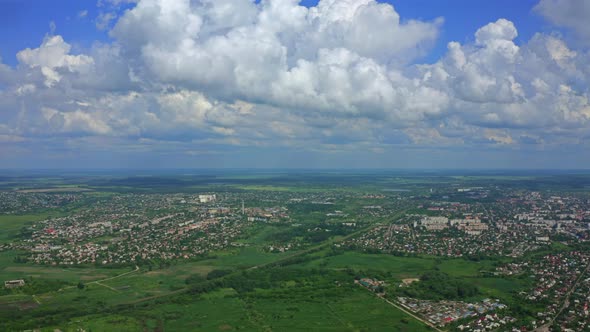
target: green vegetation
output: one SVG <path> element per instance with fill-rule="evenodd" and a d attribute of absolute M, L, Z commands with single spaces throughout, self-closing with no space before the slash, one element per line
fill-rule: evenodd
<path fill-rule="evenodd" d="M 33 224 L 33 222 L 45 219 L 52 214 L 48 213 L 40 213 L 42 214 L 22 215 L 4 215 L 0 214 L 0 243 L 9 241 L 17 237 L 24 228 Z"/>
<path fill-rule="evenodd" d="M 415 282 L 406 287 L 402 288 L 400 292 L 402 295 L 414 298 L 437 300 L 454 300 L 472 298 L 476 296 L 480 293 L 478 288 L 471 283 L 467 282 L 464 280 L 449 276 L 448 274 L 438 271 L 429 271 L 422 275 L 419 282 Z"/>
<path fill-rule="evenodd" d="M 369 278 L 384 281 L 387 300 L 402 296 L 433 300 L 480 300 L 487 297 L 496 298 L 509 306 L 511 314 L 526 320 L 543 308 L 542 304 L 527 303 L 519 293 L 534 286 L 529 274 L 496 275 L 496 267 L 519 260 L 505 256 L 465 255 L 461 258 L 410 253 L 384 254 L 385 250 L 364 250 L 340 245 L 352 236 L 379 227 L 397 223 L 404 212 L 439 215 L 439 211 L 430 211 L 424 202 L 433 197 L 441 201 L 483 204 L 495 200 L 498 191 L 480 199 L 456 191 L 458 187 L 484 186 L 560 191 L 571 189 L 580 193 L 590 184 L 590 176 L 542 174 L 524 176 L 494 173 L 460 175 L 451 173 L 398 174 L 385 172 L 347 174 L 336 172 L 321 174 L 279 172 L 270 174 L 245 174 L 238 173 L 195 175 L 80 175 L 74 178 L 53 177 L 36 177 L 0 182 L 0 189 L 11 190 L 15 188 L 33 190 L 22 194 L 55 195 L 74 193 L 82 199 L 48 209 L 33 210 L 24 214 L 0 214 L 0 245 L 31 234 L 30 226 L 45 218 L 65 215 L 89 205 L 109 202 L 112 198 L 140 193 L 142 198 L 173 193 L 170 203 L 179 201 L 189 194 L 214 192 L 231 197 L 223 203 L 235 210 L 246 197 L 245 207 L 285 207 L 289 215 L 287 220 L 246 223 L 247 216 L 238 214 L 239 225 L 246 225 L 244 232 L 224 245 L 190 257 L 177 256 L 173 259 L 140 259 L 125 266 L 95 262 L 82 265 L 43 265 L 26 262 L 31 253 L 20 247 L 2 247 L 0 253 L 0 280 L 24 279 L 27 284 L 22 288 L 4 289 L 0 292 L 0 330 L 8 331 L 40 328 L 44 331 L 108 330 L 127 331 L 290 331 L 313 330 L 338 331 L 427 331 L 431 329 L 354 282 L 355 278 Z M 521 259 L 533 260 L 540 255 L 576 249 L 587 251 L 587 246 L 553 242 L 551 246 L 524 254 Z M 129 239 L 117 231 L 87 240 L 83 244 L 106 246 Z M 167 206 L 162 210 L 145 211 L 149 218 L 170 211 Z M 198 205 L 189 202 L 186 209 L 192 218 Z M 509 211 L 500 211 L 496 218 L 511 218 Z M 404 279 L 420 279 L 401 288 Z M 569 238 L 565 235 L 557 239 L 564 242 Z M 202 238 L 211 235 L 202 230 Z M 269 247 L 285 249 L 280 252 Z M 77 191 L 88 188 L 91 192 Z"/>

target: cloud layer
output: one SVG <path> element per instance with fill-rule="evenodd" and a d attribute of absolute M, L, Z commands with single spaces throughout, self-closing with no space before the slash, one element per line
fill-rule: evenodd
<path fill-rule="evenodd" d="M 106 11 L 100 15 L 110 17 L 100 29 L 110 28 L 111 43 L 98 43 L 81 53 L 73 53 L 71 45 L 59 35 L 48 34 L 38 48 L 21 50 L 17 55 L 19 64 L 14 68 L 0 64 L 0 152 L 25 154 L 36 149 L 49 149 L 56 153 L 110 149 L 123 153 L 163 153 L 167 151 L 190 156 L 260 149 L 282 149 L 298 153 L 339 154 L 355 155 L 359 151 L 390 155 L 402 150 L 428 149 L 542 151 L 577 145 L 587 146 L 590 133 L 590 104 L 588 100 L 590 69 L 582 42 L 572 48 L 557 34 L 537 34 L 521 45 L 514 42 L 519 33 L 514 23 L 501 18 L 478 29 L 468 43 L 449 42 L 446 54 L 433 64 L 420 64 L 420 59 L 437 39 L 444 20 L 425 21 L 402 19 L 393 6 L 372 0 L 322 0 L 313 8 L 302 7 L 296 0 L 262 0 L 258 5 L 248 0 L 142 0 L 116 18 Z M 556 0 L 543 0 L 534 8 L 552 23 L 571 29 L 582 38 L 590 36 L 581 19 L 590 19 L 585 2 L 568 2 L 569 8 Z M 567 19 L 570 6 L 580 6 L 575 20 Z"/>

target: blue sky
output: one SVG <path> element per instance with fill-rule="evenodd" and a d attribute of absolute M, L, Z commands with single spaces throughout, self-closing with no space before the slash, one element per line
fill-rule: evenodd
<path fill-rule="evenodd" d="M 45 34 L 50 31 L 50 23 L 55 22 L 57 32 L 72 44 L 82 49 L 90 47 L 94 41 L 109 42 L 108 30 L 100 30 L 96 28 L 95 21 L 103 7 L 98 7 L 96 0 L 83 0 L 77 1 L 65 0 L 42 1 L 38 0 L 1 0 L 3 9 L 0 15 L 0 26 L 3 30 L 13 32 L 0 35 L 0 54 L 6 64 L 17 65 L 16 53 L 24 48 L 38 46 Z M 504 17 L 518 24 L 519 32 L 519 40 L 527 40 L 535 33 L 547 29 L 542 18 L 531 11 L 537 0 L 512 1 L 508 0 L 486 1 L 454 0 L 445 1 L 417 0 L 391 1 L 381 1 L 392 4 L 404 19 L 419 19 L 432 20 L 438 17 L 444 17 L 446 21 L 441 30 L 440 37 L 431 51 L 426 55 L 425 60 L 431 62 L 438 60 L 446 50 L 446 42 L 453 40 L 462 42 L 472 38 L 471 32 L 488 23 Z M 317 5 L 318 1 L 310 0 L 299 3 L 308 7 Z M 115 10 L 119 13 L 133 6 L 129 4 L 123 4 Z M 77 17 L 84 11 L 88 11 L 84 18 Z"/>
<path fill-rule="evenodd" d="M 590 36 L 590 4 L 583 0 L 468 1 L 404 0 L 328 0 L 314 1 L 270 0 L 253 3 L 249 0 L 118 0 L 80 1 L 0 0 L 0 81 L 0 168 L 96 168 L 255 167 L 349 168 L 588 168 L 590 128 L 588 41 Z"/>

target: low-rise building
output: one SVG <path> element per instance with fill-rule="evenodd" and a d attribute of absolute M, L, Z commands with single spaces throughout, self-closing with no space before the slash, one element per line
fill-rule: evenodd
<path fill-rule="evenodd" d="M 13 280 L 5 281 L 5 288 L 15 288 L 22 287 L 25 285 L 25 281 L 21 279 L 17 280 Z"/>

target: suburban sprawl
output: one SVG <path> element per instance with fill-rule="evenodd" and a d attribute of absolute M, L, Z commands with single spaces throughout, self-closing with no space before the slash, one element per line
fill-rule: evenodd
<path fill-rule="evenodd" d="M 338 173 L 231 173 L 153 175 L 113 174 L 6 176 L 0 182 L 0 273 L 5 285 L 0 293 L 0 330 L 79 331 L 123 330 L 128 331 L 324 330 L 339 331 L 590 331 L 590 176 L 575 173 L 509 174 L 501 173 L 456 174 Z"/>

